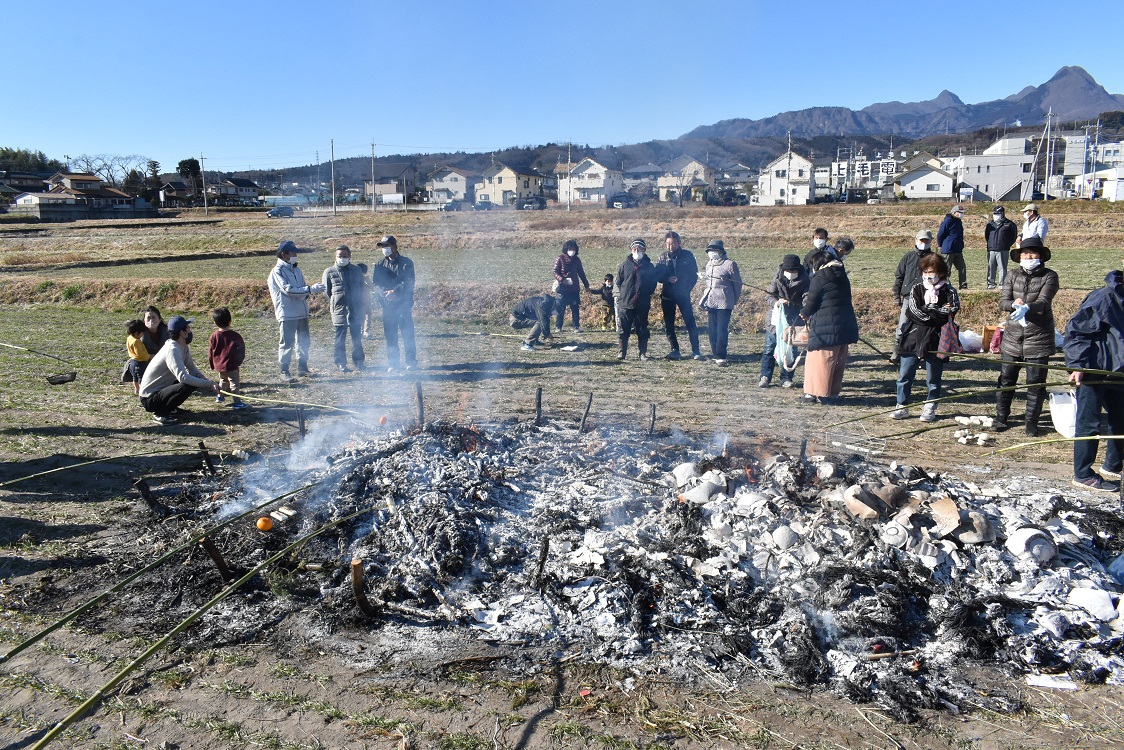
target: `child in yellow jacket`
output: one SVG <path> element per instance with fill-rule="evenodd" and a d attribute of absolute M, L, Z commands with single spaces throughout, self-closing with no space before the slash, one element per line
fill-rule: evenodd
<path fill-rule="evenodd" d="M 127 333 L 126 346 L 129 357 L 122 379 L 125 383 L 131 378 L 135 393 L 139 393 L 139 388 L 144 372 L 151 357 L 146 348 L 143 339 L 145 328 L 143 321 L 139 320 L 132 320 L 127 323 Z"/>

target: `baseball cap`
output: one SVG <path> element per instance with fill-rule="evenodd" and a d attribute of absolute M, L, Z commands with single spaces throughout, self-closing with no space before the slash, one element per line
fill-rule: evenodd
<path fill-rule="evenodd" d="M 397 247 L 397 241 L 395 237 L 391 235 L 387 235 L 382 237 L 382 238 L 377 244 L 378 247 Z"/>
<path fill-rule="evenodd" d="M 931 231 L 926 229 L 926 230 L 919 230 L 915 236 L 915 240 L 924 240 L 922 239 L 933 240 L 933 235 Z"/>
<path fill-rule="evenodd" d="M 168 332 L 170 336 L 175 336 L 184 330 L 187 326 L 193 322 L 194 318 L 186 318 L 179 315 L 175 315 L 168 321 Z"/>

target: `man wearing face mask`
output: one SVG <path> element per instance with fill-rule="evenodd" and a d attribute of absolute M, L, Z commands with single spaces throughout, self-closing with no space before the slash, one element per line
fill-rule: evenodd
<path fill-rule="evenodd" d="M 580 298 L 579 281 L 584 287 L 586 292 L 592 293 L 584 271 L 582 261 L 578 255 L 579 249 L 576 240 L 570 239 L 563 244 L 562 251 L 554 263 L 553 273 L 558 284 L 559 303 L 556 309 L 556 332 L 561 332 L 566 308 L 570 309 L 575 333 L 581 333 L 580 318 Z"/>
<path fill-rule="evenodd" d="M 799 324 L 803 297 L 808 292 L 810 277 L 797 255 L 788 253 L 784 258 L 774 278 L 766 288 L 768 309 L 772 310 L 778 302 L 783 303 L 783 313 L 788 325 Z M 766 313 L 766 335 L 764 348 L 761 358 L 761 369 L 758 387 L 766 387 L 770 385 L 777 364 L 775 355 L 777 343 L 777 329 L 772 323 L 772 314 Z M 782 387 L 792 388 L 794 372 L 783 365 L 780 378 Z"/>
<path fill-rule="evenodd" d="M 176 314 L 168 322 L 168 339 L 149 363 L 141 382 L 138 394 L 141 406 L 153 415 L 153 420 L 162 426 L 176 423 L 180 405 L 197 389 L 205 389 L 218 396 L 220 389 L 218 383 L 208 380 L 193 361 L 188 347 L 194 337 L 190 328 L 192 320 Z"/>
<path fill-rule="evenodd" d="M 892 291 L 895 305 L 900 311 L 898 326 L 895 331 L 894 349 L 891 355 L 891 361 L 895 364 L 900 364 L 900 343 L 906 320 L 906 310 L 903 304 L 904 298 L 921 279 L 920 264 L 925 257 L 934 254 L 930 247 L 934 236 L 930 230 L 919 230 L 915 236 L 915 248 L 904 255 L 900 261 L 895 274 L 895 281 Z"/>
<path fill-rule="evenodd" d="M 1048 225 L 1046 221 L 1038 212 L 1038 206 L 1034 203 L 1030 203 L 1024 207 L 1022 214 L 1024 219 L 1024 224 L 1022 230 L 1017 237 L 1017 241 L 1021 243 L 1025 239 L 1035 237 L 1044 242 L 1048 231 Z"/>
<path fill-rule="evenodd" d="M 1116 373 L 1116 378 L 1091 373 L 1071 372 L 1068 380 L 1076 386 L 1076 437 L 1087 437 L 1103 434 L 1100 427 L 1102 411 L 1106 414 L 1109 434 L 1124 435 L 1124 272 L 1111 270 L 1105 277 L 1105 286 L 1088 294 L 1066 325 L 1064 349 L 1067 367 Z M 1074 484 L 1091 490 L 1119 493 L 1124 449 L 1124 440 L 1107 441 L 1103 463 L 1098 474 L 1093 469 L 1098 450 L 1098 440 L 1084 440 L 1073 443 Z"/>
<path fill-rule="evenodd" d="M 388 372 L 397 372 L 401 365 L 399 350 L 399 336 L 401 336 L 405 359 L 405 370 L 412 370 L 417 366 L 413 319 L 412 314 L 415 280 L 414 265 L 411 260 L 399 254 L 395 237 L 389 235 L 384 237 L 377 243 L 384 257 L 372 270 L 372 282 L 377 289 L 376 295 L 382 310 L 384 334 L 387 348 Z"/>
<path fill-rule="evenodd" d="M 937 234 L 937 240 L 941 254 L 945 256 L 948 263 L 956 269 L 958 277 L 958 285 L 960 289 L 968 289 L 966 266 L 963 255 L 964 245 L 964 230 L 962 220 L 965 211 L 960 203 L 951 208 L 942 221 Z"/>
<path fill-rule="evenodd" d="M 996 205 L 993 211 L 992 219 L 985 227 L 985 240 L 987 248 L 987 289 L 991 290 L 1003 285 L 1007 273 L 1008 263 L 1008 254 L 1018 235 L 1018 225 L 1005 217 L 1005 208 L 1001 205 Z"/>
<path fill-rule="evenodd" d="M 322 281 L 328 301 L 334 327 L 334 362 L 341 374 L 348 372 L 346 350 L 346 342 L 349 331 L 352 344 L 352 360 L 356 370 L 363 371 L 365 358 L 362 342 L 363 325 L 366 309 L 363 298 L 370 295 L 366 278 L 358 266 L 351 264 L 351 251 L 345 244 L 336 249 L 334 264 L 324 271 Z"/>
<path fill-rule="evenodd" d="M 1017 383 L 1022 364 L 1026 363 L 1026 381 L 1028 385 L 1045 383 L 1048 372 L 1045 368 L 1031 366 L 1045 363 L 1055 351 L 1055 325 L 1051 302 L 1059 288 L 1059 274 L 1043 265 L 1051 258 L 1050 250 L 1036 236 L 1022 240 L 1021 247 L 1010 250 L 1010 259 L 1020 264 L 1008 273 L 1001 292 L 1000 310 L 1010 313 L 1001 343 L 1002 359 L 1014 363 L 1003 365 L 998 382 L 1000 388 L 1013 386 Z M 1045 397 L 1045 387 L 1029 387 L 1026 392 L 1026 434 L 1031 437 L 1038 436 L 1038 422 Z M 1006 429 L 1013 397 L 1013 391 L 997 392 L 996 431 Z"/>
<path fill-rule="evenodd" d="M 810 275 L 812 272 L 812 260 L 818 254 L 824 252 L 828 246 L 829 236 L 827 229 L 821 227 L 814 230 L 812 243 L 814 247 L 806 254 L 803 265 Z"/>
<path fill-rule="evenodd" d="M 302 272 L 297 266 L 297 247 L 292 241 L 286 240 L 280 243 L 277 254 L 278 260 L 268 278 L 268 286 L 280 329 L 279 352 L 279 364 L 282 380 L 291 381 L 290 364 L 294 348 L 297 353 L 297 369 L 299 375 L 309 375 L 308 360 L 310 345 L 308 296 L 325 291 L 323 284 L 306 285 Z"/>
<path fill-rule="evenodd" d="M 661 255 L 657 264 L 661 282 L 661 305 L 666 335 L 670 348 L 667 358 L 674 360 L 681 359 L 680 351 L 675 329 L 675 321 L 677 308 L 682 316 L 692 350 L 694 360 L 702 360 L 697 326 L 690 293 L 698 281 L 699 270 L 693 253 L 683 248 L 678 233 L 669 230 L 665 236 L 666 252 Z"/>
<path fill-rule="evenodd" d="M 632 331 L 636 332 L 640 361 L 648 361 L 647 348 L 650 335 L 648 320 L 652 297 L 659 279 L 659 272 L 646 254 L 646 242 L 641 238 L 634 238 L 630 244 L 630 253 L 619 266 L 615 281 L 615 290 L 619 345 L 618 360 L 624 360 L 627 355 L 628 341 Z"/>

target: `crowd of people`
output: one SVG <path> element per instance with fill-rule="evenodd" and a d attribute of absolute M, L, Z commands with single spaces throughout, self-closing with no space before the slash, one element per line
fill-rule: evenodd
<path fill-rule="evenodd" d="M 568 309 L 574 333 L 581 333 L 581 292 L 596 296 L 601 328 L 617 332 L 617 359 L 625 361 L 634 335 L 638 360 L 649 360 L 649 316 L 658 286 L 669 360 L 682 360 L 677 321 L 685 328 L 693 360 L 704 360 L 695 310 L 704 311 L 711 362 L 727 366 L 731 317 L 746 284 L 720 238 L 708 242 L 703 270 L 674 230 L 664 236 L 665 250 L 654 263 L 641 236 L 630 241 L 628 254 L 596 290 L 587 279 L 577 240 L 567 239 L 554 263 L 552 289 L 517 303 L 508 319 L 512 328 L 529 330 L 520 347 L 529 352 L 562 331 Z M 296 376 L 309 375 L 309 297 L 325 294 L 334 330 L 333 362 L 340 372 L 367 370 L 364 346 L 373 318 L 373 299 L 381 310 L 388 373 L 408 371 L 418 367 L 412 315 L 415 278 L 413 262 L 399 253 L 396 237 L 385 235 L 377 244 L 383 257 L 373 268 L 351 263 L 351 250 L 342 244 L 319 281 L 308 285 L 298 264 L 296 244 L 283 240 L 267 282 L 279 328 L 278 363 L 281 380 L 291 381 L 294 355 Z M 793 388 L 799 363 L 804 361 L 803 402 L 833 404 L 841 399 L 850 347 L 861 339 L 846 262 L 856 247 L 848 236 L 831 242 L 827 229 L 816 228 L 808 255 L 785 254 L 764 293 L 769 305 L 758 387 L 769 387 L 779 368 L 781 387 Z M 1021 232 L 998 205 L 985 229 L 988 289 L 1000 288 L 998 309 L 1007 315 L 999 349 L 1003 360 L 996 391 L 995 430 L 1009 427 L 1014 390 L 1022 370 L 1026 369 L 1025 432 L 1036 437 L 1046 393 L 1047 361 L 1056 350 L 1052 301 L 1059 289 L 1059 274 L 1046 266 L 1052 254 L 1045 242 L 1047 223 L 1029 203 Z M 955 319 L 961 302 L 949 274 L 956 268 L 959 289 L 967 288 L 962 205 L 956 204 L 943 219 L 935 237 L 927 228 L 915 233 L 914 248 L 899 261 L 891 296 L 900 311 L 891 359 L 898 367 L 894 419 L 907 419 L 917 370 L 924 364 L 927 391 L 920 421 L 935 422 L 945 364 L 960 345 Z M 245 356 L 245 345 L 225 308 L 215 309 L 207 362 L 219 379 L 211 381 L 196 367 L 190 352 L 193 320 L 177 315 L 166 323 L 152 306 L 127 326 L 128 362 L 122 376 L 157 423 L 174 424 L 181 405 L 196 389 L 214 393 L 217 401 L 241 409 L 239 369 Z M 1100 414 L 1107 411 L 1113 434 L 1124 434 L 1124 385 L 1083 374 L 1082 370 L 1124 371 L 1124 276 L 1116 270 L 1106 278 L 1106 287 L 1089 295 L 1067 327 L 1065 341 L 1066 363 L 1077 391 L 1077 435 L 1098 435 Z M 1078 442 L 1074 462 L 1074 482 L 1094 490 L 1119 491 L 1122 441 L 1110 440 L 1101 472 L 1093 472 L 1096 442 Z"/>

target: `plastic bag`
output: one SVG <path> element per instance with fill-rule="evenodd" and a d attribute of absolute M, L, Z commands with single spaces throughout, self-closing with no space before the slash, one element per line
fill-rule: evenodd
<path fill-rule="evenodd" d="M 1049 392 L 1050 416 L 1056 432 L 1067 438 L 1075 437 L 1076 401 L 1073 391 L 1053 391 Z"/>
<path fill-rule="evenodd" d="M 982 352 L 983 340 L 983 335 L 970 330 L 962 330 L 960 334 L 961 344 L 965 352 Z"/>
<path fill-rule="evenodd" d="M 989 349 L 989 353 L 997 354 L 1001 353 L 1001 344 L 1004 333 L 1004 328 L 998 327 L 991 338 Z"/>

